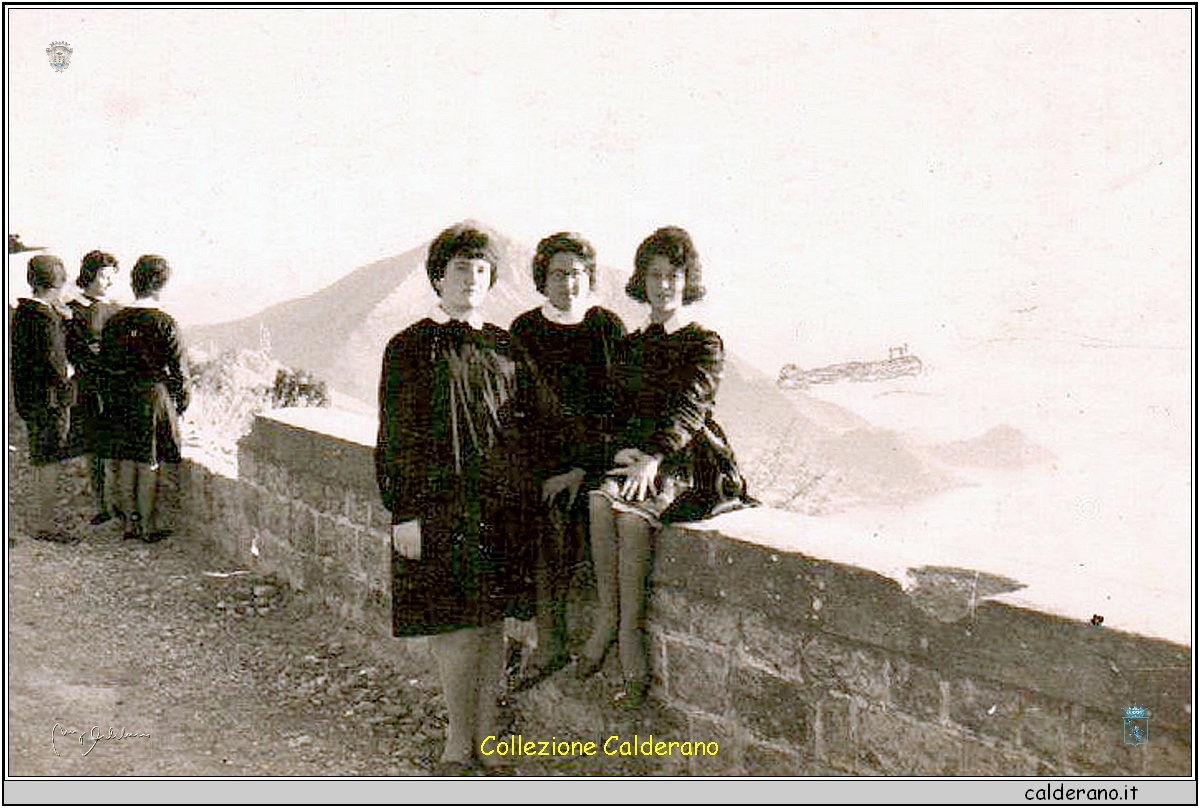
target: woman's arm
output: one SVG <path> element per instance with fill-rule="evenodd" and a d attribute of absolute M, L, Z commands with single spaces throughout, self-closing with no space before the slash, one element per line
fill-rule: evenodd
<path fill-rule="evenodd" d="M 716 332 L 697 327 L 688 327 L 687 342 L 679 366 L 663 370 L 664 374 L 670 374 L 670 383 L 678 386 L 673 395 L 668 396 L 667 412 L 662 413 L 659 427 L 649 439 L 649 450 L 664 455 L 678 451 L 688 444 L 703 427 L 713 408 L 724 364 L 723 342 Z"/>
<path fill-rule="evenodd" d="M 189 404 L 189 392 L 187 380 L 187 366 L 185 353 L 179 334 L 177 323 L 169 315 L 165 317 L 164 330 L 166 339 L 165 364 L 166 377 L 165 384 L 179 414 L 183 414 Z"/>

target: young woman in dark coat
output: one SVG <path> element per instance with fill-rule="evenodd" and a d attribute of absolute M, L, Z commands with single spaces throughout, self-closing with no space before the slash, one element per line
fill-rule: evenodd
<path fill-rule="evenodd" d="M 78 388 L 78 402 L 73 411 L 70 442 L 74 454 L 87 454 L 97 510 L 91 524 L 102 524 L 110 519 L 106 462 L 104 457 L 106 438 L 103 418 L 102 375 L 99 365 L 101 335 L 105 322 L 122 307 L 106 298 L 118 269 L 118 260 L 109 254 L 94 249 L 83 257 L 75 285 L 82 291 L 82 298 L 67 301 L 73 316 L 69 322 L 68 356 L 75 369 Z"/>
<path fill-rule="evenodd" d="M 548 299 L 544 305 L 516 317 L 510 329 L 514 345 L 526 358 L 542 406 L 533 425 L 541 441 L 532 479 L 546 507 L 538 521 L 538 598 L 539 654 L 531 676 L 536 677 L 560 668 L 567 660 L 569 634 L 565 610 L 573 574 L 584 558 L 588 518 L 587 493 L 599 486 L 612 464 L 617 350 L 626 333 L 618 315 L 593 304 L 591 292 L 596 280 L 595 250 L 583 237 L 573 233 L 556 233 L 539 242 L 531 267 L 536 289 Z"/>
<path fill-rule="evenodd" d="M 653 531 L 669 522 L 692 521 L 752 503 L 727 438 L 711 416 L 724 364 L 723 344 L 718 334 L 692 321 L 685 306 L 703 297 L 699 259 L 689 235 L 681 228 L 667 227 L 654 232 L 637 249 L 634 273 L 625 289 L 630 298 L 650 304 L 649 325 L 629 336 L 623 355 L 615 461 L 604 484 L 590 496 L 591 544 L 596 571 L 599 607 L 596 622 L 580 659 L 580 673 L 586 676 L 596 671 L 611 643 L 617 642 L 625 686 L 614 698 L 628 707 L 641 705 L 648 678 L 644 626 Z"/>
<path fill-rule="evenodd" d="M 384 354 L 379 392 L 379 431 L 375 456 L 378 483 L 384 504 L 392 513 L 393 563 L 393 632 L 395 636 L 429 635 L 450 717 L 441 770 L 456 774 L 479 763 L 498 763 L 496 755 L 476 757 L 483 740 L 498 733 L 500 683 L 503 673 L 502 623 L 505 617 L 529 619 L 533 600 L 529 544 L 520 533 L 526 464 L 520 443 L 517 374 L 507 331 L 483 321 L 479 309 L 495 281 L 500 254 L 495 238 L 479 225 L 464 222 L 441 233 L 429 247 L 426 270 L 440 301 L 430 315 L 391 338 Z"/>
<path fill-rule="evenodd" d="M 182 458 L 179 419 L 189 404 L 185 355 L 175 319 L 155 305 L 172 272 L 168 262 L 159 255 L 141 255 L 131 273 L 131 284 L 136 302 L 112 315 L 102 329 L 99 363 L 103 373 L 104 409 L 104 454 L 114 461 L 117 492 L 127 521 L 126 536 L 152 543 L 168 537 L 161 499 L 162 463 L 178 464 Z"/>
<path fill-rule="evenodd" d="M 34 538 L 65 543 L 77 543 L 78 536 L 55 530 L 57 489 L 61 472 L 60 461 L 70 455 L 68 441 L 72 406 L 75 398 L 72 370 L 68 360 L 65 319 L 70 314 L 60 300 L 66 277 L 62 261 L 54 255 L 35 255 L 28 261 L 27 278 L 33 296 L 21 299 L 12 317 L 11 328 L 13 390 L 16 408 L 27 428 L 33 477 L 33 522 L 28 531 Z"/>

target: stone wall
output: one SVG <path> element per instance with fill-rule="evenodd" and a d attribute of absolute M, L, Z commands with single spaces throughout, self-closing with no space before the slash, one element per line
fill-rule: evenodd
<path fill-rule="evenodd" d="M 721 755 L 702 761 L 663 761 L 655 773 L 814 775 L 1191 775 L 1191 649 L 985 599 L 957 582 L 954 569 L 907 590 L 889 577 L 862 568 L 762 546 L 725 535 L 723 517 L 703 523 L 671 527 L 658 538 L 649 624 L 654 694 L 662 710 L 644 731 L 720 742 Z M 390 600 L 388 522 L 375 486 L 368 425 L 334 435 L 285 412 L 259 417 L 239 448 L 239 479 L 229 479 L 189 461 L 185 469 L 183 501 L 191 519 L 240 563 L 277 575 L 372 632 L 388 632 Z M 606 711 L 602 689 L 571 684 L 556 676 L 524 695 L 520 709 L 530 731 L 602 741 L 605 733 L 630 728 Z M 1122 710 L 1135 702 L 1149 711 L 1150 742 L 1136 747 L 1123 742 Z"/>

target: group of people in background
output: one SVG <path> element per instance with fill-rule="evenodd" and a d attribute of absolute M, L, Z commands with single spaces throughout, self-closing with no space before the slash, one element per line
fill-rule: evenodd
<path fill-rule="evenodd" d="M 428 316 L 393 337 L 384 353 L 380 386 L 376 472 L 382 499 L 393 516 L 393 631 L 396 636 L 430 635 L 448 707 L 449 725 L 441 765 L 446 774 L 504 764 L 494 756 L 481 755 L 480 743 L 498 733 L 498 695 L 502 677 L 504 624 L 527 626 L 535 615 L 540 659 L 534 677 L 573 664 L 579 678 L 593 677 L 615 645 L 623 680 L 613 702 L 631 708 L 642 706 L 648 683 L 645 619 L 655 533 L 666 523 L 698 519 L 753 503 L 725 435 L 712 416 L 724 360 L 721 337 L 691 319 L 688 305 L 704 297 L 699 257 L 688 233 L 677 227 L 660 228 L 639 245 L 625 294 L 648 307 L 646 324 L 629 333 L 617 315 L 593 304 L 597 269 L 594 248 L 578 234 L 560 232 L 540 241 L 530 270 L 545 304 L 518 317 L 508 330 L 483 321 L 481 311 L 502 260 L 497 239 L 480 224 L 460 223 L 442 232 L 429 247 L 426 270 L 439 301 Z M 589 547 L 598 604 L 586 642 L 572 655 L 567 604 Z"/>
<path fill-rule="evenodd" d="M 21 299 L 11 316 L 12 380 L 16 409 L 27 427 L 32 474 L 33 514 L 27 532 L 36 539 L 71 544 L 81 541 L 77 530 L 61 525 L 71 516 L 57 507 L 64 461 L 85 455 L 96 508 L 90 522 L 98 526 L 118 517 L 124 524 L 126 537 L 156 543 L 169 535 L 159 500 L 162 464 L 181 461 L 179 419 L 188 404 L 185 358 L 175 320 L 156 305 L 172 271 L 167 261 L 158 255 L 142 255 L 129 273 L 134 302 L 122 307 L 107 296 L 120 269 L 116 257 L 97 250 L 84 255 L 75 282 L 79 295 L 63 300 L 68 277 L 61 258 L 41 253 L 29 259 L 27 273 L 31 296 Z"/>

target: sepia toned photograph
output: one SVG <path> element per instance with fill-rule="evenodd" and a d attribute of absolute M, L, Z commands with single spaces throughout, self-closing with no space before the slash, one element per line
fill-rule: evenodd
<path fill-rule="evenodd" d="M 5 213 L 8 227 L 6 777 L 49 788 L 82 778 L 195 778 L 197 788 L 296 777 L 297 794 L 333 778 L 512 778 L 711 778 L 693 800 L 837 800 L 838 788 L 867 804 L 962 782 L 962 801 L 1112 801 L 1194 801 L 1195 430 L 1195 5 L 715 8 L 50 7 L 5 6 Z M 808 778 L 779 792 L 718 791 L 746 778 Z M 572 784 L 561 801 L 600 798 Z"/>

